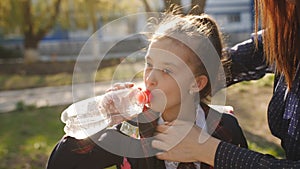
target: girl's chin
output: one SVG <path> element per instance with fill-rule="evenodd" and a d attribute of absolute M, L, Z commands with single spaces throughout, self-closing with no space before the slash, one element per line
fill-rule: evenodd
<path fill-rule="evenodd" d="M 148 103 L 148 107 L 152 110 L 156 112 L 161 112 L 161 114 L 164 110 L 164 109 L 160 107 L 163 107 L 155 104 Z"/>

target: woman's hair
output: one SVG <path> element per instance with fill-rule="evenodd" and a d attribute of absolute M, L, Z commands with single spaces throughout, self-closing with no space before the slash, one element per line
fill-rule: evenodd
<path fill-rule="evenodd" d="M 297 65 L 295 65 L 299 62 L 300 52 L 300 47 L 299 49 L 300 42 L 298 21 L 296 9 L 296 5 L 286 2 L 286 0 L 255 0 L 255 9 L 256 13 L 255 22 L 255 32 L 257 32 L 259 24 L 259 15 L 261 16 L 262 28 L 265 29 L 263 36 L 264 50 L 266 58 L 269 64 L 275 63 L 277 73 L 283 73 L 285 77 L 286 83 L 290 89 L 295 75 Z"/>
<path fill-rule="evenodd" d="M 167 38 L 174 40 L 174 42 L 184 46 L 191 50 L 195 55 L 188 57 L 188 61 L 192 66 L 193 72 L 195 76 L 204 75 L 209 79 L 208 84 L 199 92 L 201 101 L 209 98 L 206 96 L 211 96 L 212 91 L 211 82 L 212 79 L 210 79 L 207 71 L 203 63 L 195 52 L 193 48 L 188 45 L 192 44 L 186 44 L 181 38 L 184 37 L 188 41 L 192 39 L 196 42 L 195 43 L 191 42 L 197 47 L 206 45 L 202 43 L 211 43 L 213 48 L 208 48 L 205 50 L 215 50 L 218 56 L 218 58 L 222 60 L 223 39 L 221 38 L 221 34 L 218 27 L 216 23 L 210 16 L 206 14 L 196 15 L 185 15 L 180 13 L 175 9 L 171 9 L 165 13 L 162 20 L 157 24 L 156 29 L 154 33 L 150 38 L 151 42 Z M 175 38 L 177 33 L 184 35 L 177 38 Z M 200 40 L 204 37 L 209 40 L 209 42 Z M 201 58 L 206 57 L 208 56 L 200 56 Z M 204 101 L 209 101 L 208 99 Z"/>

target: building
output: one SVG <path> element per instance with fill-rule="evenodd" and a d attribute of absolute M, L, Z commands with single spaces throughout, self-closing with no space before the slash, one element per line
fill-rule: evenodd
<path fill-rule="evenodd" d="M 254 29 L 254 6 L 252 0 L 207 0 L 206 5 L 205 12 L 213 16 L 213 17 L 221 27 L 221 31 L 225 34 L 225 39 L 229 46 L 249 38 Z"/>

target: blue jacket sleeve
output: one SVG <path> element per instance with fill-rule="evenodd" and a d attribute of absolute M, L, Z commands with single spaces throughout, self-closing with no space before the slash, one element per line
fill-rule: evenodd
<path fill-rule="evenodd" d="M 294 168 L 300 168 L 300 161 L 294 161 L 283 159 L 277 159 L 270 155 L 261 154 L 253 151 L 236 146 L 229 143 L 223 142 L 221 142 L 218 147 L 215 159 L 215 166 L 214 164 L 215 169 L 254 169 L 252 168 L 259 169 L 273 169 Z"/>
<path fill-rule="evenodd" d="M 258 34 L 258 44 L 257 48 L 254 40 L 256 36 L 252 35 L 251 39 L 245 41 L 234 46 L 235 47 L 225 49 L 224 52 L 227 53 L 228 61 L 229 59 L 230 64 L 226 81 L 227 86 L 243 81 L 254 80 L 258 79 L 264 76 L 267 72 L 272 72 L 272 68 L 268 66 L 264 57 L 262 37 L 262 32 L 261 30 Z"/>
<path fill-rule="evenodd" d="M 62 138 L 53 150 L 48 160 L 46 167 L 48 169 L 96 169 L 109 167 L 109 166 L 121 164 L 122 160 L 122 157 L 109 152 L 99 146 L 95 145 L 92 140 L 87 139 L 85 140 L 78 140 L 74 138 L 66 136 Z"/>

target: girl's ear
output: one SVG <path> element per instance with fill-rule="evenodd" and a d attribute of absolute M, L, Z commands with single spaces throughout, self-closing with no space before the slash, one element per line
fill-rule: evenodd
<path fill-rule="evenodd" d="M 196 77 L 195 78 L 195 83 L 193 83 L 190 90 L 194 92 L 194 93 L 199 92 L 207 85 L 208 81 L 208 80 L 207 76 L 203 75 L 201 75 Z"/>

